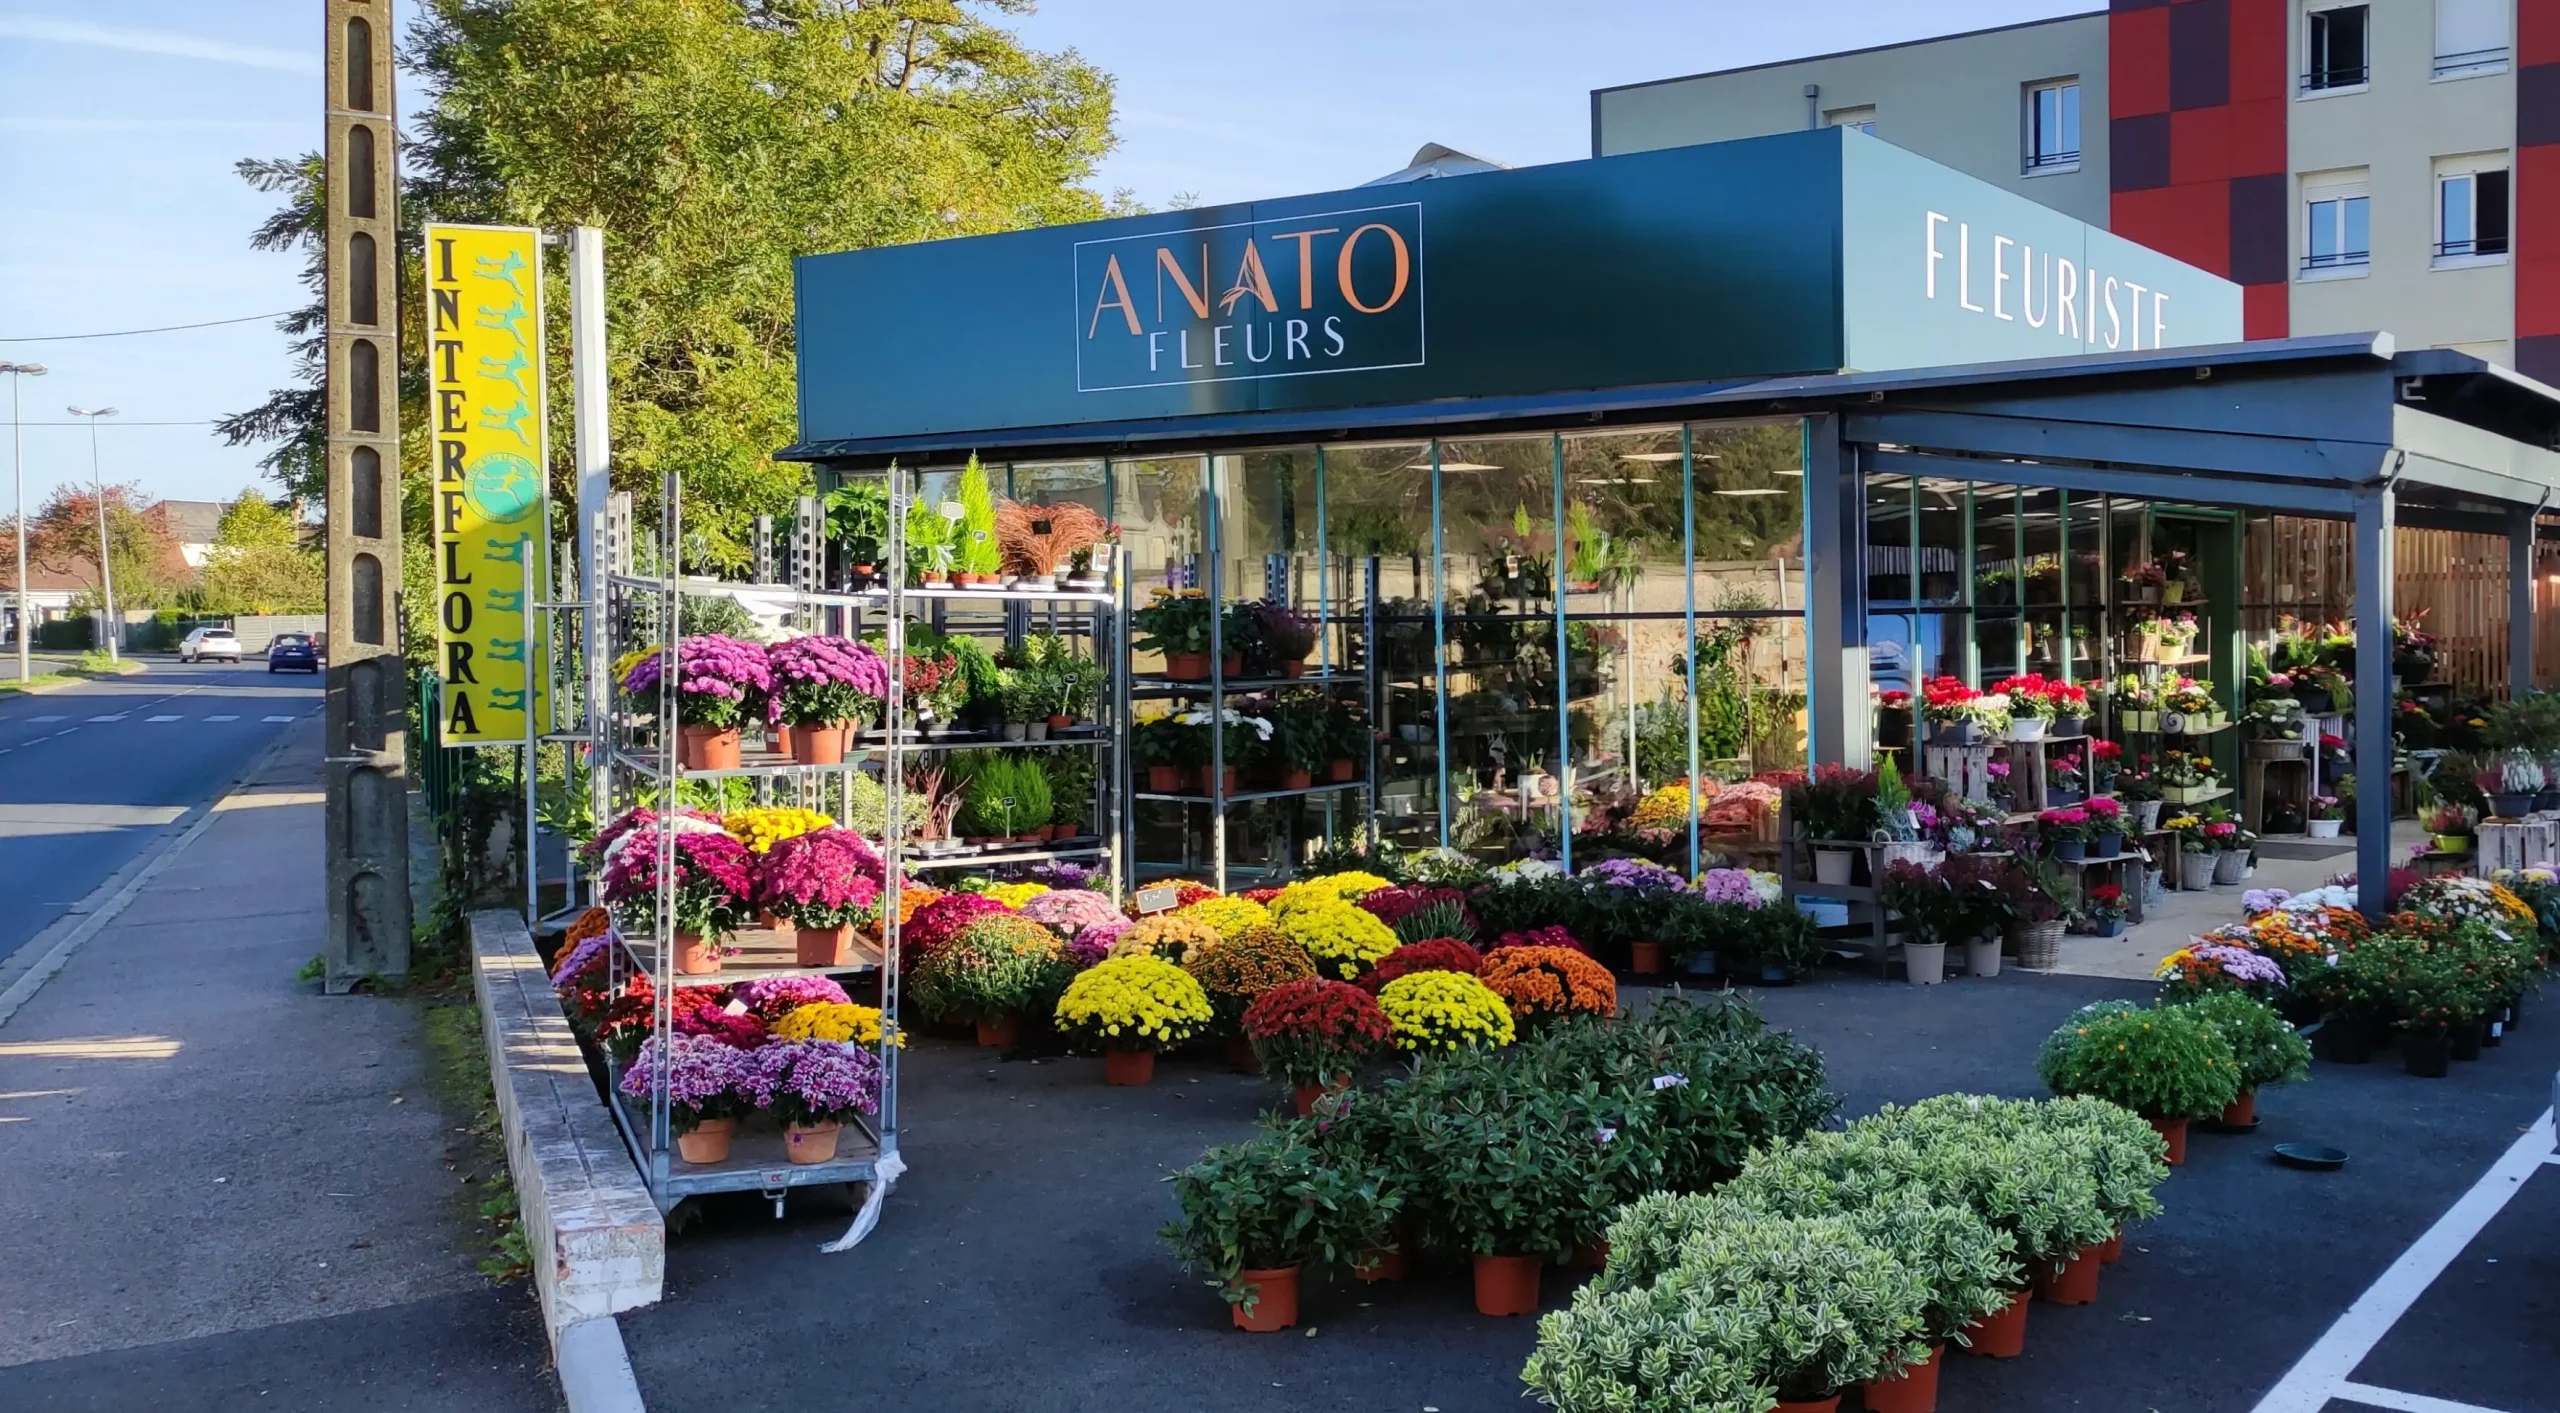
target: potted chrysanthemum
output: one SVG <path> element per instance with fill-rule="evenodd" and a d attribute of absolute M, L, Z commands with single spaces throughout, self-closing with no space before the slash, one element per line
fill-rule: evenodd
<path fill-rule="evenodd" d="M 1103 1052 L 1107 1084 L 1141 1086 L 1151 1081 L 1156 1051 L 1183 1043 L 1209 1027 L 1215 1015 L 1200 983 L 1180 966 L 1148 953 L 1110 956 L 1074 977 L 1058 1001 L 1054 1015 L 1058 1030 L 1074 1044 Z"/>
<path fill-rule="evenodd" d="M 1347 982 L 1311 977 L 1281 983 L 1252 1000 L 1243 1013 L 1241 1026 L 1264 1070 L 1293 1086 L 1296 1112 L 1306 1114 L 1325 1091 L 1346 1087 L 1360 1067 L 1389 1048 L 1394 1029 L 1373 995 Z"/>
<path fill-rule="evenodd" d="M 771 847 L 758 870 L 757 895 L 763 907 L 794 926 L 797 961 L 802 966 L 850 966 L 852 925 L 872 915 L 880 904 L 884 866 L 881 856 L 864 840 L 847 830 L 826 828 L 784 839 Z"/>
<path fill-rule="evenodd" d="M 1315 976 L 1314 963 L 1301 946 L 1271 924 L 1243 927 L 1215 947 L 1204 950 L 1183 964 L 1207 993 L 1226 1045 L 1226 1058 L 1232 1067 L 1243 1073 L 1259 1073 L 1262 1065 L 1241 1028 L 1243 1014 L 1256 999 L 1279 985 Z"/>
<path fill-rule="evenodd" d="M 1507 1003 L 1475 976 L 1453 971 L 1426 971 L 1408 975 L 1382 986 L 1377 1003 L 1389 1020 L 1397 1047 L 1416 1052 L 1452 1051 L 1473 1048 L 1497 1048 L 1511 1043 L 1516 1036 L 1514 1020 Z"/>
<path fill-rule="evenodd" d="M 1527 1025 L 1578 1015 L 1605 1018 L 1615 1015 L 1617 1000 L 1615 981 L 1608 969 L 1576 949 L 1533 947 L 1500 947 L 1487 956 L 1478 978 L 1507 1005 L 1518 1022 Z"/>
<path fill-rule="evenodd" d="M 916 963 L 910 991 L 927 1014 L 946 1020 L 975 1023 L 979 1044 L 993 1048 L 1012 1046 L 1018 1038 L 1019 1016 L 1056 982 L 1052 979 L 1065 964 L 1063 944 L 1050 930 L 998 904 L 966 921 Z M 928 909 L 918 913 L 918 931 L 923 931 Z"/>
<path fill-rule="evenodd" d="M 835 1159 L 842 1125 L 878 1112 L 883 1074 L 878 1057 L 862 1046 L 838 1041 L 812 1040 L 769 1044 L 752 1055 L 771 1092 L 769 1107 L 783 1125 L 787 1157 L 795 1164 L 825 1163 Z"/>
<path fill-rule="evenodd" d="M 676 672 L 673 682 L 682 751 L 680 764 L 687 770 L 729 770 L 740 766 L 740 725 L 760 718 L 773 680 L 763 647 L 719 634 L 686 636 L 675 645 Z M 662 690 L 666 671 L 663 653 L 652 653 L 630 666 L 622 681 L 626 694 L 645 698 Z"/>
<path fill-rule="evenodd" d="M 689 1164 L 713 1164 L 727 1159 L 738 1120 L 761 1108 L 769 1094 L 753 1055 L 709 1035 L 675 1034 L 663 1049 L 655 1036 L 643 1042 L 635 1061 L 623 1072 L 619 1087 L 623 1097 L 646 1108 L 657 1103 L 659 1085 L 663 1081 L 670 1132 L 674 1135 L 680 1160 Z"/>
<path fill-rule="evenodd" d="M 767 715 L 787 733 L 792 759 L 803 764 L 840 764 L 849 734 L 880 714 L 888 692 L 885 664 L 877 652 L 864 644 L 833 635 L 804 635 L 772 646 L 766 653 L 772 682 Z"/>
<path fill-rule="evenodd" d="M 662 848 L 671 853 L 673 868 L 673 917 L 676 972 L 686 975 L 716 974 L 721 964 L 720 938 L 745 919 L 754 883 L 752 857 L 745 846 L 713 824 L 681 816 L 622 833 L 607 852 L 601 883 L 601 898 L 629 930 L 653 931 Z"/>

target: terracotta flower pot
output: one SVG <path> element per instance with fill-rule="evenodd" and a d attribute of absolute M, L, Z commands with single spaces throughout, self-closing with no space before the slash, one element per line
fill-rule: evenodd
<path fill-rule="evenodd" d="M 1841 1394 L 1835 1393 L 1825 1398 L 1808 1400 L 1778 1400 L 1772 1413 L 1837 1413 L 1841 1398 Z"/>
<path fill-rule="evenodd" d="M 683 726 L 680 730 L 684 768 L 699 771 L 731 770 L 739 767 L 741 759 L 741 736 L 737 727 Z"/>
<path fill-rule="evenodd" d="M 790 723 L 774 723 L 768 727 L 769 746 L 776 753 L 787 755 L 792 754 L 795 729 Z"/>
<path fill-rule="evenodd" d="M 1219 773 L 1208 766 L 1204 765 L 1198 768 L 1196 777 L 1198 790 L 1203 794 L 1220 793 L 1221 782 L 1225 794 L 1231 795 L 1239 791 L 1239 767 L 1229 766 L 1224 769 L 1222 782 Z"/>
<path fill-rule="evenodd" d="M 697 934 L 679 932 L 677 939 L 676 970 L 679 975 L 696 976 L 717 974 L 721 968 L 721 953 L 717 940 L 707 940 Z"/>
<path fill-rule="evenodd" d="M 1114 1086 L 1143 1086 L 1151 1083 L 1156 1056 L 1152 1049 L 1126 1049 L 1112 1048 L 1104 1052 L 1104 1071 L 1106 1084 Z"/>
<path fill-rule="evenodd" d="M 1070 728 L 1075 724 L 1075 719 L 1071 716 L 1060 714 L 1053 714 L 1046 719 L 1046 724 L 1053 733 Z"/>
<path fill-rule="evenodd" d="M 2222 1113 L 2219 1122 L 2228 1127 L 2246 1128 L 2255 1122 L 2255 1092 L 2253 1088 L 2244 1090 Z"/>
<path fill-rule="evenodd" d="M 1964 1329 L 1970 1353 L 1995 1358 L 2013 1358 L 2022 1354 L 2025 1340 L 2028 1305 L 2026 1291 L 2013 1293 L 2008 1305 L 2001 1310 L 1978 1318 Z"/>
<path fill-rule="evenodd" d="M 1234 1326 L 1251 1332 L 1274 1332 L 1293 1325 L 1297 1322 L 1300 1266 L 1293 1266 L 1271 1269 L 1246 1269 L 1239 1272 L 1240 1282 L 1251 1289 L 1253 1310 L 1249 1316 L 1243 1303 L 1230 1306 Z"/>
<path fill-rule="evenodd" d="M 1167 794 L 1180 792 L 1183 785 L 1183 772 L 1179 767 L 1164 765 L 1152 765 L 1147 767 L 1147 788 L 1150 793 Z"/>
<path fill-rule="evenodd" d="M 1944 1353 L 1943 1344 L 1931 1344 L 1928 1359 L 1895 1375 L 1867 1380 L 1863 1386 L 1864 1404 L 1869 1413 L 1936 1413 L 1939 1375 Z"/>
<path fill-rule="evenodd" d="M 842 1126 L 833 1122 L 814 1125 L 787 1125 L 784 1132 L 787 1158 L 794 1164 L 816 1164 L 830 1162 L 835 1158 Z"/>
<path fill-rule="evenodd" d="M 760 928 L 770 932 L 779 932 L 787 930 L 784 920 L 777 913 L 767 910 L 759 913 L 757 921 Z"/>
<path fill-rule="evenodd" d="M 1303 675 L 1306 665 L 1305 660 L 1301 658 L 1280 663 L 1280 671 L 1283 678 L 1296 679 Z"/>
<path fill-rule="evenodd" d="M 1328 781 L 1336 783 L 1348 782 L 1355 779 L 1356 766 L 1354 761 L 1347 759 L 1337 759 L 1328 763 Z"/>
<path fill-rule="evenodd" d="M 1405 1280 L 1409 1274 L 1410 1264 L 1406 1251 L 1400 1247 L 1370 1249 L 1359 1254 L 1352 1263 L 1352 1272 L 1357 1279 L 1365 1283 L 1391 1282 Z"/>
<path fill-rule="evenodd" d="M 1538 1308 L 1540 1278 L 1544 1260 L 1536 1256 L 1477 1255 L 1473 1259 L 1475 1305 L 1480 1314 L 1498 1317 L 1534 1314 Z"/>
<path fill-rule="evenodd" d="M 1301 790 L 1309 788 L 1312 784 L 1312 776 L 1310 770 L 1300 769 L 1289 769 L 1282 772 L 1280 778 L 1280 788 L 1286 790 Z"/>
<path fill-rule="evenodd" d="M 735 1120 L 728 1118 L 702 1120 L 693 1130 L 676 1136 L 677 1153 L 681 1161 L 690 1164 L 716 1164 L 728 1158 L 735 1130 Z"/>
<path fill-rule="evenodd" d="M 1019 1042 L 1019 1017 L 1013 1013 L 1008 1013 L 992 1021 L 981 1020 L 975 1024 L 977 1043 L 982 1048 L 1011 1048 Z"/>
<path fill-rule="evenodd" d="M 804 724 L 794 728 L 789 748 L 795 762 L 806 765 L 834 765 L 843 763 L 847 734 L 844 723 L 823 725 Z"/>
<path fill-rule="evenodd" d="M 1302 1117 L 1312 1113 L 1315 1104 L 1326 1095 L 1349 1087 L 1350 1076 L 1346 1074 L 1338 1076 L 1329 1084 L 1301 1084 L 1294 1087 L 1293 1101 L 1296 1114 Z"/>
<path fill-rule="evenodd" d="M 1222 660 L 1222 676 L 1226 678 L 1238 678 L 1244 675 L 1243 657 L 1239 654 L 1228 654 Z"/>
<path fill-rule="evenodd" d="M 800 927 L 795 929 L 796 958 L 798 965 L 806 967 L 851 965 L 851 928 L 849 924 L 840 924 L 831 928 L 816 928 Z"/>
<path fill-rule="evenodd" d="M 1200 680 L 1209 676 L 1207 656 L 1202 653 L 1175 653 L 1166 655 L 1165 676 L 1177 680 Z"/>
<path fill-rule="evenodd" d="M 1574 1249 L 1571 1260 L 1574 1267 L 1581 1270 L 1597 1271 L 1605 1268 L 1610 1254 L 1609 1242 L 1604 1238 L 1585 1246 L 1579 1246 Z"/>
<path fill-rule="evenodd" d="M 2146 1116 L 2151 1124 L 2167 1143 L 2167 1163 L 2172 1166 L 2182 1165 L 2186 1154 L 2188 1119 L 2164 1119 Z"/>
<path fill-rule="evenodd" d="M 2119 1262 L 2122 1258 L 2124 1246 L 2124 1236 L 2120 1229 L 2115 1235 L 2097 1248 L 2102 1264 L 2113 1264 Z"/>
<path fill-rule="evenodd" d="M 2066 1305 L 2090 1304 L 2096 1300 L 2099 1273 L 2102 1263 L 2099 1247 L 2093 1246 L 2079 1251 L 2056 1272 L 2050 1265 L 2039 1265 L 2033 1282 L 2036 1295 L 2052 1303 Z"/>
<path fill-rule="evenodd" d="M 1630 970 L 1633 975 L 1648 976 L 1660 974 L 1662 970 L 1662 947 L 1658 941 L 1638 941 L 1630 943 Z"/>
<path fill-rule="evenodd" d="M 1248 1040 L 1241 1035 L 1228 1037 L 1223 1044 L 1223 1057 L 1231 1069 L 1243 1074 L 1258 1075 L 1262 1073 L 1262 1067 L 1259 1057 Z"/>

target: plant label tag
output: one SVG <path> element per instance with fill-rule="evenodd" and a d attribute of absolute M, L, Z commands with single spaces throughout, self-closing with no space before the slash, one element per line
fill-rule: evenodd
<path fill-rule="evenodd" d="M 744 1000 L 734 999 L 723 1008 L 724 1014 L 732 1016 L 740 1016 L 747 1013 L 748 1008 Z"/>
<path fill-rule="evenodd" d="M 787 1170 L 765 1170 L 759 1176 L 767 1189 L 779 1189 L 791 1185 L 792 1174 Z"/>
<path fill-rule="evenodd" d="M 1135 896 L 1138 911 L 1142 916 L 1171 910 L 1178 904 L 1178 886 L 1172 882 L 1138 889 Z"/>
<path fill-rule="evenodd" d="M 1654 1090 L 1659 1091 L 1673 1087 L 1687 1086 L 1688 1081 L 1684 1074 L 1667 1073 L 1653 1077 L 1651 1082 Z"/>

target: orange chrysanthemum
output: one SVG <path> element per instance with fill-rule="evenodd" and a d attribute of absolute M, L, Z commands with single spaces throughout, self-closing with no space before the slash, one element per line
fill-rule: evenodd
<path fill-rule="evenodd" d="M 1500 947 L 1487 956 L 1479 978 L 1508 1004 L 1517 1018 L 1531 1020 L 1572 1014 L 1613 1015 L 1616 1008 L 1615 982 L 1608 970 L 1583 953 L 1560 947 Z"/>

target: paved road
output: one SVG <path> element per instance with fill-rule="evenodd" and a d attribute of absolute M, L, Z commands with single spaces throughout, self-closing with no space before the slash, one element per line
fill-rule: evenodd
<path fill-rule="evenodd" d="M 6 959 L 235 778 L 291 721 L 320 710 L 320 683 L 313 675 L 267 673 L 261 663 L 235 667 L 158 658 L 146 673 L 0 701 L 0 877 L 12 884 L 0 890 L 0 962 Z M 316 877 L 317 859 L 294 877 Z"/>
<path fill-rule="evenodd" d="M 79 655 L 38 651 L 30 654 L 30 675 L 39 676 L 66 670 L 76 665 Z M 0 643 L 0 682 L 18 680 L 18 666 L 16 650 L 13 644 Z"/>

